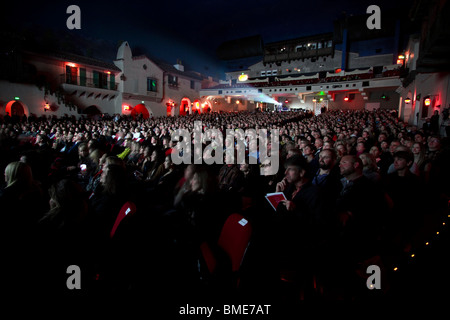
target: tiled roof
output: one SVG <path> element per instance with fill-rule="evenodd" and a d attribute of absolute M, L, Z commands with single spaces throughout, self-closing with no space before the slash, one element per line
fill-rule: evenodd
<path fill-rule="evenodd" d="M 204 77 L 198 73 L 193 71 L 185 70 L 187 71 L 181 71 L 177 69 L 172 65 L 161 60 L 156 59 L 152 59 L 160 68 L 166 72 L 173 74 L 195 79 L 198 80 L 203 80 Z"/>
<path fill-rule="evenodd" d="M 116 71 L 121 72 L 122 70 L 117 67 L 114 63 L 83 56 L 65 52 L 53 52 L 55 53 L 50 53 L 46 54 L 46 55 L 67 61 L 74 62 L 86 65 L 94 66 L 98 67 L 112 71 Z"/>

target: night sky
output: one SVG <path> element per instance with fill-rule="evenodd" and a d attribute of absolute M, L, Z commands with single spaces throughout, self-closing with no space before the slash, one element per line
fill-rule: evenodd
<path fill-rule="evenodd" d="M 129 0 L 107 1 L 92 1 L 66 0 L 25 3 L 16 1 L 12 3 L 1 3 L 2 29 L 19 30 L 30 28 L 34 30 L 51 30 L 68 33 L 73 36 L 86 39 L 98 44 L 93 57 L 114 59 L 118 42 L 125 40 L 129 42 L 134 54 L 146 54 L 150 57 L 160 58 L 174 65 L 179 58 L 187 68 L 220 78 L 224 78 L 225 63 L 217 59 L 216 49 L 223 42 L 250 36 L 260 35 L 265 43 L 333 31 L 333 21 L 344 13 L 348 15 L 366 14 L 367 7 L 372 4 L 380 5 L 381 11 L 399 7 L 399 12 L 407 13 L 412 0 L 343 0 L 334 2 L 321 0 L 310 1 L 274 0 L 209 0 L 187 1 L 135 1 Z M 77 4 L 81 10 L 81 30 L 67 30 L 66 21 L 70 15 L 66 13 L 67 6 Z"/>

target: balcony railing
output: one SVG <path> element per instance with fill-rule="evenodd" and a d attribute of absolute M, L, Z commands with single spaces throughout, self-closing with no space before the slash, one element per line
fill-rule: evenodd
<path fill-rule="evenodd" d="M 61 74 L 60 77 L 60 83 L 65 84 L 69 84 L 87 87 L 93 88 L 97 88 L 111 90 L 117 90 L 117 83 L 112 81 L 106 81 L 101 79 L 97 79 L 85 77 L 80 77 L 78 76 L 76 77 L 65 74 Z"/>

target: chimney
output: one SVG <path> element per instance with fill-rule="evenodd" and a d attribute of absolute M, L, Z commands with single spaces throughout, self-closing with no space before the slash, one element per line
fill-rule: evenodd
<path fill-rule="evenodd" d="M 178 70 L 184 72 L 184 66 L 182 64 L 181 60 L 177 59 L 177 63 L 173 66 Z"/>

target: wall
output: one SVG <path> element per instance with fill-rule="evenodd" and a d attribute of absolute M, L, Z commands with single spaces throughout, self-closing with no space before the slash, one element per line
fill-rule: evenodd
<path fill-rule="evenodd" d="M 49 116 L 55 115 L 62 118 L 65 114 L 79 116 L 76 109 L 71 110 L 63 104 L 58 102 L 57 96 L 47 95 L 47 100 L 50 105 L 58 106 L 57 110 L 53 111 L 44 111 L 45 99 L 44 101 L 45 92 L 39 89 L 36 85 L 11 83 L 6 81 L 0 81 L 0 102 L 1 106 L 0 111 L 0 115 L 5 115 L 5 108 L 8 102 L 14 100 L 14 97 L 20 97 L 20 102 L 25 105 L 28 112 L 27 117 L 32 113 L 38 116 L 44 115 Z"/>
<path fill-rule="evenodd" d="M 415 80 L 405 88 L 403 89 L 401 94 L 402 102 L 400 116 L 402 120 L 413 125 L 417 125 L 421 128 L 427 117 L 431 117 L 435 109 L 441 113 L 443 109 L 450 106 L 450 73 L 421 73 L 416 75 Z M 428 96 L 432 97 L 433 102 L 433 106 L 429 108 L 427 116 L 422 118 L 422 106 L 424 98 Z M 412 100 L 410 104 L 406 104 L 404 101 L 406 97 L 410 97 Z M 414 101 L 416 96 L 420 94 L 420 100 Z M 419 113 L 419 117 L 417 121 L 416 114 Z"/>

